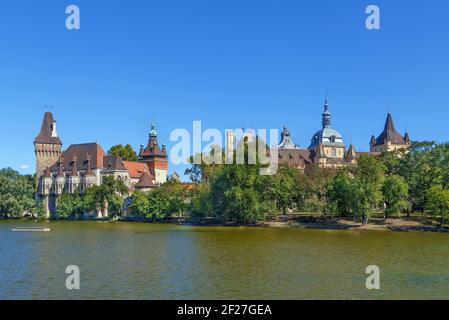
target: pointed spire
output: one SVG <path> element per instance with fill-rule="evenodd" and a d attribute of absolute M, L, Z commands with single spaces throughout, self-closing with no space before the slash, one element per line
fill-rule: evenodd
<path fill-rule="evenodd" d="M 43 119 L 40 132 L 34 141 L 35 143 L 44 144 L 51 144 L 62 145 L 62 143 L 60 139 L 57 134 L 56 127 L 56 122 L 53 117 L 53 114 L 50 112 L 46 112 Z"/>
<path fill-rule="evenodd" d="M 387 117 L 384 129 L 387 132 L 394 132 L 395 130 L 394 123 L 392 118 L 392 114 L 389 112 L 387 116 Z"/>
<path fill-rule="evenodd" d="M 355 147 L 351 144 L 348 150 L 345 155 L 345 160 L 350 161 L 356 158 L 356 154 Z"/>
<path fill-rule="evenodd" d="M 89 154 L 87 154 L 87 165 L 86 176 L 94 176 L 94 174 L 91 167 L 91 155 Z"/>
<path fill-rule="evenodd" d="M 156 138 L 157 136 L 156 126 L 154 120 L 151 124 L 151 129 L 149 134 L 150 138 L 152 137 Z"/>
<path fill-rule="evenodd" d="M 75 155 L 73 158 L 73 162 L 71 174 L 71 177 L 76 177 L 78 176 L 77 163 L 77 158 Z"/>
<path fill-rule="evenodd" d="M 64 161 L 63 157 L 61 155 L 60 159 L 58 171 L 57 177 L 59 178 L 63 178 L 65 177 L 64 174 L 64 169 L 63 165 Z"/>
<path fill-rule="evenodd" d="M 154 187 L 155 185 L 153 181 L 154 179 L 155 178 L 151 176 L 147 170 L 144 170 L 144 171 L 141 175 L 138 182 L 134 187 L 137 189 L 144 189 Z"/>
<path fill-rule="evenodd" d="M 325 102 L 324 106 L 325 108 L 325 112 L 328 111 L 328 90 L 326 90 L 325 97 Z"/>
<path fill-rule="evenodd" d="M 324 111 L 322 115 L 322 127 L 323 129 L 328 128 L 330 128 L 331 122 L 331 115 L 329 111 L 328 94 L 327 90 L 326 92 L 324 106 Z"/>
<path fill-rule="evenodd" d="M 287 127 L 285 124 L 282 132 L 281 135 L 281 141 L 279 145 L 278 146 L 279 149 L 296 149 L 299 147 L 292 141 L 291 137 L 290 132 Z"/>
<path fill-rule="evenodd" d="M 411 142 L 411 140 L 410 140 L 408 132 L 406 132 L 404 138 L 404 140 L 406 144 L 410 144 Z"/>
<path fill-rule="evenodd" d="M 376 145 L 376 139 L 374 135 L 371 136 L 370 145 L 372 146 Z"/>

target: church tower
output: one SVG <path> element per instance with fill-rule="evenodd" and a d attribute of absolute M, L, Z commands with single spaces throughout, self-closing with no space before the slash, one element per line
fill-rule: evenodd
<path fill-rule="evenodd" d="M 156 184 L 161 184 L 167 182 L 168 170 L 168 158 L 166 150 L 166 146 L 163 144 L 161 149 L 159 146 L 157 139 L 157 133 L 154 121 L 151 125 L 151 129 L 149 135 L 149 139 L 146 149 L 142 146 L 139 153 L 139 162 L 147 163 L 150 173 L 154 175 Z"/>
<path fill-rule="evenodd" d="M 51 166 L 55 164 L 58 160 L 61 153 L 62 146 L 62 142 L 58 136 L 57 130 L 56 123 L 51 112 L 46 112 L 42 124 L 41 129 L 38 135 L 34 141 L 36 160 L 36 176 L 37 182 L 43 176 L 45 175 L 46 168 Z"/>

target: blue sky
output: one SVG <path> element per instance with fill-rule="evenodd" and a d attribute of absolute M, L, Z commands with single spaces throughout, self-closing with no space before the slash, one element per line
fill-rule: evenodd
<path fill-rule="evenodd" d="M 449 27 L 446 22 L 449 3 L 445 0 L 418 1 L 296 0 L 245 0 L 83 1 L 34 1 L 10 0 L 2 2 L 0 13 L 0 167 L 10 166 L 24 173 L 34 173 L 34 154 L 32 141 L 39 130 L 45 105 L 51 105 L 59 126 L 59 132 L 65 147 L 73 143 L 98 141 L 106 150 L 116 143 L 130 143 L 137 149 L 140 143 L 146 143 L 152 118 L 157 122 L 160 143 L 167 143 L 170 149 L 169 134 L 175 128 L 192 128 L 192 120 L 201 120 L 204 128 L 281 128 L 285 123 L 291 130 L 294 141 L 302 147 L 307 147 L 314 132 L 320 128 L 324 93 L 328 88 L 333 127 L 340 131 L 348 144 L 351 140 L 358 150 L 367 150 L 371 133 L 381 133 L 388 109 L 392 112 L 397 128 L 402 134 L 407 127 L 412 139 L 449 141 Z M 65 28 L 65 8 L 71 4 L 79 5 L 81 13 L 81 30 L 69 31 Z M 365 25 L 365 8 L 370 4 L 379 5 L 381 12 L 381 30 L 366 30 Z M 183 172 L 184 168 L 171 166 L 171 171 Z M 30 165 L 29 169 L 20 169 L 24 165 Z"/>

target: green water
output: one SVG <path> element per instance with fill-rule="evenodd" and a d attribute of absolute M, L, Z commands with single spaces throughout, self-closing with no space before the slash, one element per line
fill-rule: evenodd
<path fill-rule="evenodd" d="M 185 227 L 179 226 L 113 222 L 52 222 L 44 223 L 0 221 L 0 299 L 432 299 L 449 299 L 449 234 L 318 230 L 259 228 Z M 367 265 L 378 265 L 381 270 L 381 291 L 368 291 L 365 286 Z M 78 265 L 81 273 L 81 290 L 67 291 L 65 268 L 69 265 Z M 10 231 L 13 226 L 47 226 L 53 230 L 48 233 L 23 233 Z"/>

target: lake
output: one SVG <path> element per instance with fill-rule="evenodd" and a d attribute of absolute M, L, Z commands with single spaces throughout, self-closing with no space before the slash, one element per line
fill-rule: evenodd
<path fill-rule="evenodd" d="M 318 230 L 287 228 L 199 227 L 117 222 L 34 222 L 0 221 L 0 299 L 449 299 L 449 234 L 429 233 L 407 233 L 380 231 Z M 367 291 L 365 268 L 370 265 L 377 265 L 381 271 L 381 290 Z M 66 268 L 71 264 L 80 268 L 81 290 L 71 291 L 66 289 Z M 52 231 L 47 233 L 33 233 L 11 232 L 12 227 L 50 227 Z"/>

